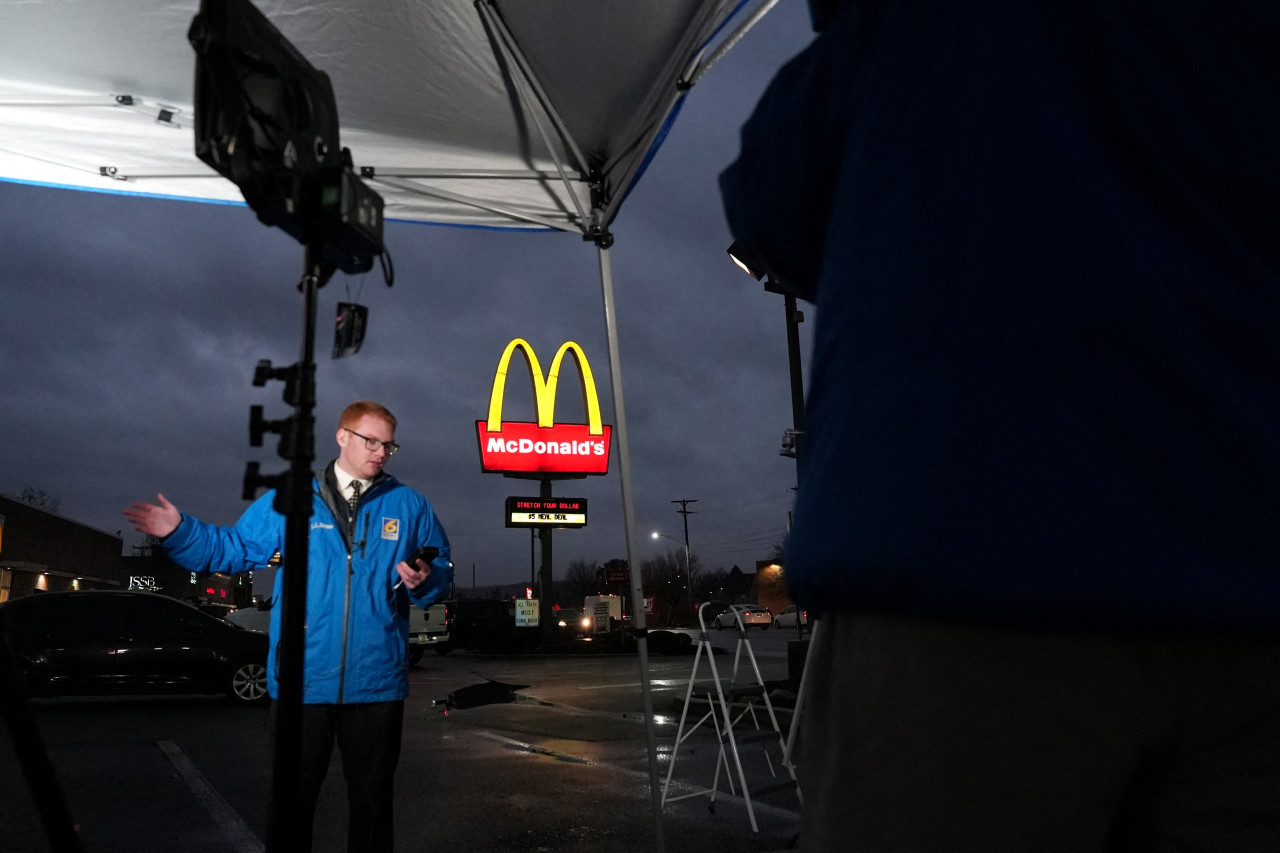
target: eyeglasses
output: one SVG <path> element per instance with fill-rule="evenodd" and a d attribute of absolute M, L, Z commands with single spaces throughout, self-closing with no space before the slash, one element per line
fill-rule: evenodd
<path fill-rule="evenodd" d="M 368 450 L 375 451 L 385 447 L 388 456 L 393 455 L 399 450 L 400 446 L 396 442 L 382 441 L 378 439 L 365 436 L 347 428 L 342 428 L 346 431 L 364 440 L 365 445 Z"/>

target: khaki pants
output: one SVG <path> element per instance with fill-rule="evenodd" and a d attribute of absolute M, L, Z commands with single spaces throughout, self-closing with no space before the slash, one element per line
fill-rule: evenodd
<path fill-rule="evenodd" d="M 933 853 L 1204 851 L 1275 853 L 1280 850 L 1280 640 L 1125 637 L 996 629 L 881 615 L 838 613 L 824 617 L 817 635 L 800 738 L 798 770 L 804 798 L 802 847 L 810 851 Z"/>

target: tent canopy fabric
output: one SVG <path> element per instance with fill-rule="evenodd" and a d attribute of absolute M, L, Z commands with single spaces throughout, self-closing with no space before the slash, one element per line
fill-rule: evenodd
<path fill-rule="evenodd" d="M 330 74 L 341 121 L 341 144 L 351 150 L 355 167 L 384 199 L 387 219 L 504 228 L 558 229 L 592 235 L 605 231 L 659 143 L 699 65 L 726 36 L 726 22 L 740 9 L 738 0 L 356 0 L 260 1 L 256 5 L 314 66 Z M 194 157 L 192 126 L 195 55 L 186 37 L 200 0 L 159 4 L 146 0 L 88 4 L 74 0 L 0 0 L 0 178 L 93 190 L 228 202 L 242 201 L 237 188 Z"/>

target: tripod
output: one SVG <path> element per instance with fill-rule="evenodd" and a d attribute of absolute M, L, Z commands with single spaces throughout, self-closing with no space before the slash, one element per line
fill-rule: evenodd
<path fill-rule="evenodd" d="M 61 787 L 47 753 L 38 727 L 26 701 L 25 690 L 11 642 L 8 621 L 4 610 L 0 607 L 0 716 L 9 730 L 13 746 L 52 849 L 57 853 L 84 853 L 84 848 Z"/>

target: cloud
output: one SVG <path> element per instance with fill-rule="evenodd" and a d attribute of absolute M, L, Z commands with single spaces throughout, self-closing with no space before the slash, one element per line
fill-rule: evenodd
<path fill-rule="evenodd" d="M 1 490 L 15 493 L 30 484 L 62 499 L 61 514 L 113 533 L 126 527 L 119 509 L 162 491 L 182 508 L 214 523 L 232 523 L 246 505 L 239 495 L 245 462 L 258 460 L 265 474 L 285 469 L 271 436 L 264 448 L 248 447 L 248 406 L 263 405 L 269 419 L 289 415 L 279 382 L 252 387 L 253 368 L 261 358 L 284 367 L 300 357 L 302 249 L 282 232 L 260 225 L 249 209 L 0 184 L 0 397 L 7 402 Z M 663 148 L 621 211 L 611 257 L 642 558 L 665 549 L 647 539 L 651 530 L 684 537 L 675 499 L 697 499 L 689 523 L 691 546 L 711 568 L 767 558 L 786 526 L 795 463 L 777 455 L 783 429 L 792 425 L 782 302 L 728 264 L 716 177 L 736 154 L 737 130 L 775 68 L 809 39 L 802 6 L 783 4 L 694 89 Z M 529 533 L 501 526 L 504 497 L 537 494 L 538 483 L 481 474 L 473 422 L 485 416 L 497 358 L 512 337 L 527 337 L 545 361 L 565 339 L 578 341 L 590 356 L 605 413 L 612 413 L 609 358 L 596 250 L 573 235 L 499 232 L 389 223 L 386 236 L 398 273 L 389 289 L 378 274 L 334 278 L 319 294 L 316 446 L 321 462 L 331 458 L 337 414 L 353 398 L 377 398 L 399 415 L 401 450 L 388 469 L 430 495 L 454 542 L 460 583 L 469 583 L 473 563 L 481 586 L 529 577 Z M 555 535 L 555 566 L 626 556 L 616 460 L 608 476 L 555 484 L 556 493 L 589 499 L 589 528 Z M 330 360 L 331 319 L 338 301 L 360 301 L 371 309 L 366 347 L 352 359 Z M 507 395 L 511 417 L 532 416 L 532 396 L 516 369 Z M 579 406 L 568 382 L 557 409 L 571 419 Z"/>

